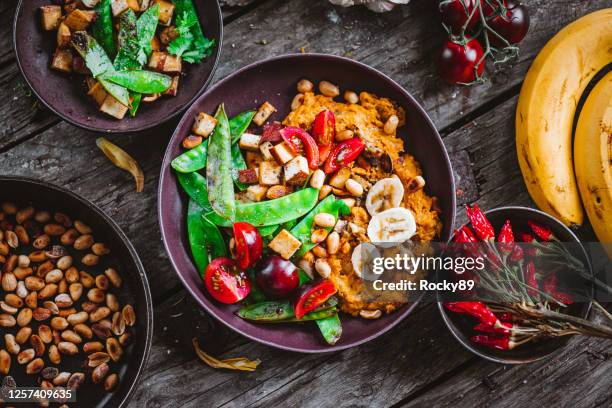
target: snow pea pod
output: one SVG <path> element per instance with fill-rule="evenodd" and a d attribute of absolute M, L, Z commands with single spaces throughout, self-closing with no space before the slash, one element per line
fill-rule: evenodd
<path fill-rule="evenodd" d="M 141 65 L 145 64 L 152 51 L 151 42 L 155 35 L 158 24 L 159 18 L 160 7 L 159 3 L 155 3 L 155 4 L 142 13 L 138 19 L 136 27 L 137 27 L 138 37 L 139 51 L 136 58 Z"/>
<path fill-rule="evenodd" d="M 255 111 L 247 111 L 241 113 L 230 120 L 230 127 L 232 138 L 232 177 L 237 188 L 241 191 L 246 190 L 247 186 L 239 181 L 239 171 L 247 169 L 247 166 L 239 146 L 238 146 L 237 142 L 250 124 L 255 114 Z"/>
<path fill-rule="evenodd" d="M 137 61 L 137 57 L 139 49 L 139 45 L 137 40 L 138 34 L 136 25 L 137 23 L 137 19 L 136 15 L 132 9 L 129 9 L 121 15 L 119 21 L 118 43 L 119 47 L 119 51 L 114 61 L 114 67 L 118 70 L 129 70 L 141 68 L 141 64 Z"/>
<path fill-rule="evenodd" d="M 275 199 L 266 201 L 251 203 L 237 203 L 236 208 L 235 221 L 239 221 L 248 222 L 257 227 L 280 224 L 300 217 L 309 212 L 316 205 L 318 197 L 318 189 L 308 187 L 288 195 Z M 206 215 L 211 221 L 217 225 L 225 227 L 231 227 L 233 222 L 214 213 L 210 213 Z"/>
<path fill-rule="evenodd" d="M 132 91 L 140 93 L 149 94 L 161 93 L 165 91 L 171 86 L 172 80 L 170 76 L 152 71 L 142 70 L 130 70 L 126 71 L 115 71 L 107 72 L 102 75 L 103 79 L 124 87 Z"/>
<path fill-rule="evenodd" d="M 206 180 L 203 176 L 196 172 L 183 174 L 184 173 L 176 173 L 179 182 L 183 189 L 191 199 L 200 205 L 205 212 L 210 212 L 212 209 L 208 199 L 208 193 L 206 185 Z"/>
<path fill-rule="evenodd" d="M 140 105 L 142 99 L 142 95 L 143 94 L 130 92 L 130 97 L 131 95 L 132 99 L 130 106 L 130 110 L 129 111 L 131 116 L 134 117 Z"/>
<path fill-rule="evenodd" d="M 219 216 L 232 222 L 236 216 L 236 203 L 234 193 L 234 187 L 231 172 L 232 161 L 231 152 L 231 136 L 229 122 L 222 103 L 218 108 L 215 118 L 217 121 L 214 131 L 209 140 L 206 169 L 207 186 L 209 199 L 214 212 Z"/>
<path fill-rule="evenodd" d="M 332 214 L 337 219 L 340 214 L 345 215 L 350 215 L 350 209 L 344 201 L 340 200 L 336 200 L 334 196 L 330 195 L 324 199 L 294 227 L 289 231 L 292 235 L 302 242 L 302 245 L 295 255 L 296 258 L 300 258 L 315 246 L 311 241 L 312 226 L 313 226 L 315 214 L 324 213 Z M 332 228 L 330 227 L 325 229 L 329 232 Z"/>
<path fill-rule="evenodd" d="M 113 34 L 113 25 L 111 7 L 111 0 L 101 0 L 95 8 L 97 17 L 92 26 L 92 32 L 93 36 L 101 45 L 107 54 L 112 57 L 117 53 Z"/>
<path fill-rule="evenodd" d="M 264 237 L 269 236 L 273 234 L 278 230 L 279 226 L 277 225 L 271 225 L 267 226 L 257 227 L 262 237 Z"/>
<path fill-rule="evenodd" d="M 266 301 L 253 304 L 242 307 L 237 313 L 239 317 L 252 321 L 263 322 L 279 322 L 298 321 L 295 317 L 293 305 L 289 300 L 280 300 L 278 301 Z M 300 321 L 305 320 L 314 320 L 313 317 L 319 316 L 323 312 L 333 310 L 330 314 L 334 314 L 338 303 L 337 299 L 332 297 L 318 308 L 303 317 Z M 310 315 L 310 319 L 305 318 Z"/>
<path fill-rule="evenodd" d="M 188 206 L 187 221 L 187 228 L 189 241 L 193 258 L 199 273 L 202 277 L 205 270 L 210 261 L 219 257 L 227 256 L 227 248 L 219 229 L 209 221 L 201 217 L 203 210 L 204 209 L 191 199 Z"/>
<path fill-rule="evenodd" d="M 333 345 L 340 339 L 342 332 L 342 327 L 341 322 L 337 314 L 321 319 L 316 320 L 317 325 L 324 339 L 328 344 Z"/>

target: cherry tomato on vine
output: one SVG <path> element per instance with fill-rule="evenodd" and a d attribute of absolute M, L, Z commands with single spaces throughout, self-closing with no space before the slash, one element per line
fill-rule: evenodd
<path fill-rule="evenodd" d="M 528 31 L 530 24 L 529 14 L 527 8 L 523 5 L 508 1 L 505 13 L 502 14 L 502 10 L 498 10 L 497 14 L 492 17 L 488 22 L 490 28 L 506 39 L 511 44 L 516 44 L 522 41 L 525 37 Z M 490 32 L 489 37 L 492 44 L 497 47 L 502 47 L 506 44 Z"/>
<path fill-rule="evenodd" d="M 467 29 L 472 30 L 480 20 L 480 15 L 478 7 L 478 0 L 441 0 L 439 6 L 439 10 L 442 17 L 442 22 L 450 28 L 455 33 L 459 33 L 468 20 Z"/>
<path fill-rule="evenodd" d="M 206 267 L 204 279 L 206 287 L 211 296 L 218 301 L 227 304 L 232 304 L 240 301 L 247 297 L 251 289 L 251 284 L 245 272 L 240 270 L 232 259 L 222 257 L 214 260 Z"/>
<path fill-rule="evenodd" d="M 237 222 L 233 224 L 233 231 L 234 235 L 236 260 L 240 268 L 244 270 L 254 264 L 262 256 L 263 248 L 263 240 L 258 230 L 252 225 L 246 222 Z"/>
<path fill-rule="evenodd" d="M 470 83 L 477 79 L 475 72 L 476 64 L 480 63 L 477 70 L 480 77 L 484 70 L 485 62 L 482 58 L 484 53 L 481 45 L 478 40 L 474 39 L 467 42 L 464 46 L 450 40 L 446 41 L 441 50 L 439 60 L 440 72 L 443 79 L 450 83 Z"/>

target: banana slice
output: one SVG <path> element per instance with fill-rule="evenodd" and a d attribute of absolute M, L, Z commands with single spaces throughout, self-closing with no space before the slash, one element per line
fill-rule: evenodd
<path fill-rule="evenodd" d="M 381 256 L 380 252 L 373 244 L 365 242 L 358 245 L 353 249 L 351 260 L 355 274 L 364 280 L 373 281 L 379 278 L 372 270 L 373 259 Z"/>
<path fill-rule="evenodd" d="M 410 239 L 416 232 L 416 221 L 411 211 L 402 207 L 398 207 L 383 211 L 373 216 L 369 223 L 367 230 L 367 234 L 370 240 L 374 243 L 381 243 L 404 242 Z"/>
<path fill-rule="evenodd" d="M 398 177 L 392 177 L 379 180 L 370 190 L 366 199 L 366 208 L 371 216 L 373 216 L 383 211 L 393 208 L 399 207 L 404 195 L 404 186 Z"/>

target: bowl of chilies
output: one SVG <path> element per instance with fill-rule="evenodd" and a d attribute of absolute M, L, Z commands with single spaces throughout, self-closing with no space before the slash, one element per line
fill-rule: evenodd
<path fill-rule="evenodd" d="M 465 210 L 471 222 L 456 229 L 452 241 L 463 248 L 465 252 L 474 251 L 468 256 L 484 256 L 487 263 L 484 269 L 466 277 L 475 280 L 478 293 L 472 292 L 439 302 L 438 306 L 444 321 L 454 336 L 464 347 L 483 358 L 503 364 L 517 364 L 533 362 L 548 357 L 566 345 L 572 334 L 585 334 L 594 327 L 587 319 L 592 304 L 593 288 L 593 278 L 590 258 L 581 242 L 572 231 L 558 220 L 543 212 L 525 207 L 503 207 L 484 212 L 475 204 Z M 549 260 L 558 265 L 551 269 Z M 495 281 L 497 286 L 493 289 L 489 283 Z M 497 290 L 497 294 L 493 294 L 487 290 Z M 604 332 L 609 332 L 608 328 L 603 327 Z"/>

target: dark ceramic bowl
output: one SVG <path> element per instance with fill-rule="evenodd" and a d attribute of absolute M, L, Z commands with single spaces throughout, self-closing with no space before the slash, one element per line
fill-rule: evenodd
<path fill-rule="evenodd" d="M 77 402 L 68 405 L 85 408 L 120 407 L 126 406 L 146 365 L 152 341 L 153 325 L 153 306 L 148 281 L 143 267 L 136 252 L 125 235 L 112 219 L 90 202 L 67 190 L 47 183 L 19 177 L 0 176 L 0 202 L 9 201 L 14 202 L 20 206 L 31 205 L 38 209 L 63 212 L 76 219 L 82 220 L 93 229 L 95 237 L 110 246 L 111 251 L 95 269 L 95 273 L 102 273 L 107 263 L 118 269 L 123 279 L 123 284 L 117 295 L 122 305 L 129 303 L 133 305 L 136 312 L 137 319 L 131 343 L 124 349 L 124 358 L 116 371 L 120 379 L 118 385 L 112 393 L 105 392 L 100 385 L 95 385 L 90 381 L 80 387 L 77 396 Z M 35 386 L 33 377 L 25 375 L 25 370 L 14 362 L 11 372 L 19 386 Z M 59 365 L 60 371 L 82 371 L 81 360 L 68 358 L 64 358 L 64 363 Z"/>
<path fill-rule="evenodd" d="M 316 54 L 296 54 L 273 58 L 247 66 L 218 83 L 199 98 L 183 117 L 169 143 L 162 165 L 159 192 L 159 212 L 161 232 L 167 252 L 175 270 L 187 289 L 202 307 L 226 325 L 251 339 L 280 348 L 302 352 L 325 352 L 343 349 L 360 344 L 379 336 L 397 324 L 413 310 L 415 304 L 408 305 L 397 312 L 375 320 L 356 319 L 343 314 L 343 333 L 340 341 L 334 346 L 325 345 L 312 325 L 257 325 L 241 319 L 234 315 L 238 305 L 226 306 L 215 302 L 207 293 L 192 261 L 185 224 L 187 201 L 170 166 L 171 160 L 182 152 L 181 141 L 188 134 L 198 112 L 213 112 L 222 101 L 230 116 L 245 110 L 256 108 L 267 99 L 280 111 L 270 118 L 278 121 L 289 112 L 290 103 L 296 92 L 296 82 L 305 77 L 316 83 L 322 80 L 328 80 L 339 85 L 341 89 L 351 89 L 357 91 L 369 91 L 392 99 L 406 110 L 407 125 L 399 129 L 399 134 L 406 140 L 406 150 L 415 156 L 421 163 L 427 183 L 427 192 L 439 198 L 444 225 L 442 239 L 449 239 L 455 215 L 455 195 L 451 165 L 444 146 L 433 124 L 425 112 L 409 93 L 391 79 L 374 69 L 352 60 L 336 56 Z"/>
<path fill-rule="evenodd" d="M 549 357 L 563 348 L 569 341 L 569 336 L 527 344 L 512 350 L 497 350 L 481 346 L 472 342 L 469 337 L 474 334 L 472 328 L 474 324 L 470 318 L 450 312 L 439 301 L 438 306 L 445 323 L 455 338 L 466 348 L 477 355 L 491 361 L 504 364 L 521 364 L 533 362 Z M 530 208 L 518 207 L 501 207 L 484 212 L 497 232 L 507 219 L 511 221 L 513 228 L 528 231 L 527 221 L 531 220 L 549 227 L 561 242 L 572 243 L 571 250 L 575 252 L 574 255 L 583 261 L 587 268 L 589 274 L 593 274 L 589 255 L 576 235 L 559 220 L 541 211 Z M 585 318 L 587 317 L 591 306 L 590 302 L 576 303 L 567 308 L 566 313 Z"/>
<path fill-rule="evenodd" d="M 56 39 L 55 32 L 44 32 L 41 28 L 39 6 L 53 4 L 53 0 L 20 0 L 15 16 L 13 30 L 14 47 L 18 64 L 25 79 L 37 97 L 52 111 L 68 122 L 88 130 L 109 133 L 130 133 L 152 128 L 170 119 L 180 113 L 200 95 L 211 81 L 221 52 L 223 27 L 221 11 L 217 0 L 194 0 L 204 33 L 207 37 L 216 40 L 216 45 L 212 55 L 199 64 L 186 64 L 185 74 L 181 76 L 178 95 L 174 97 L 165 97 L 155 103 L 143 104 L 134 118 L 127 115 L 123 120 L 118 120 L 99 111 L 94 101 L 88 96 L 83 76 L 66 74 L 50 69 L 50 63 L 55 49 Z"/>

